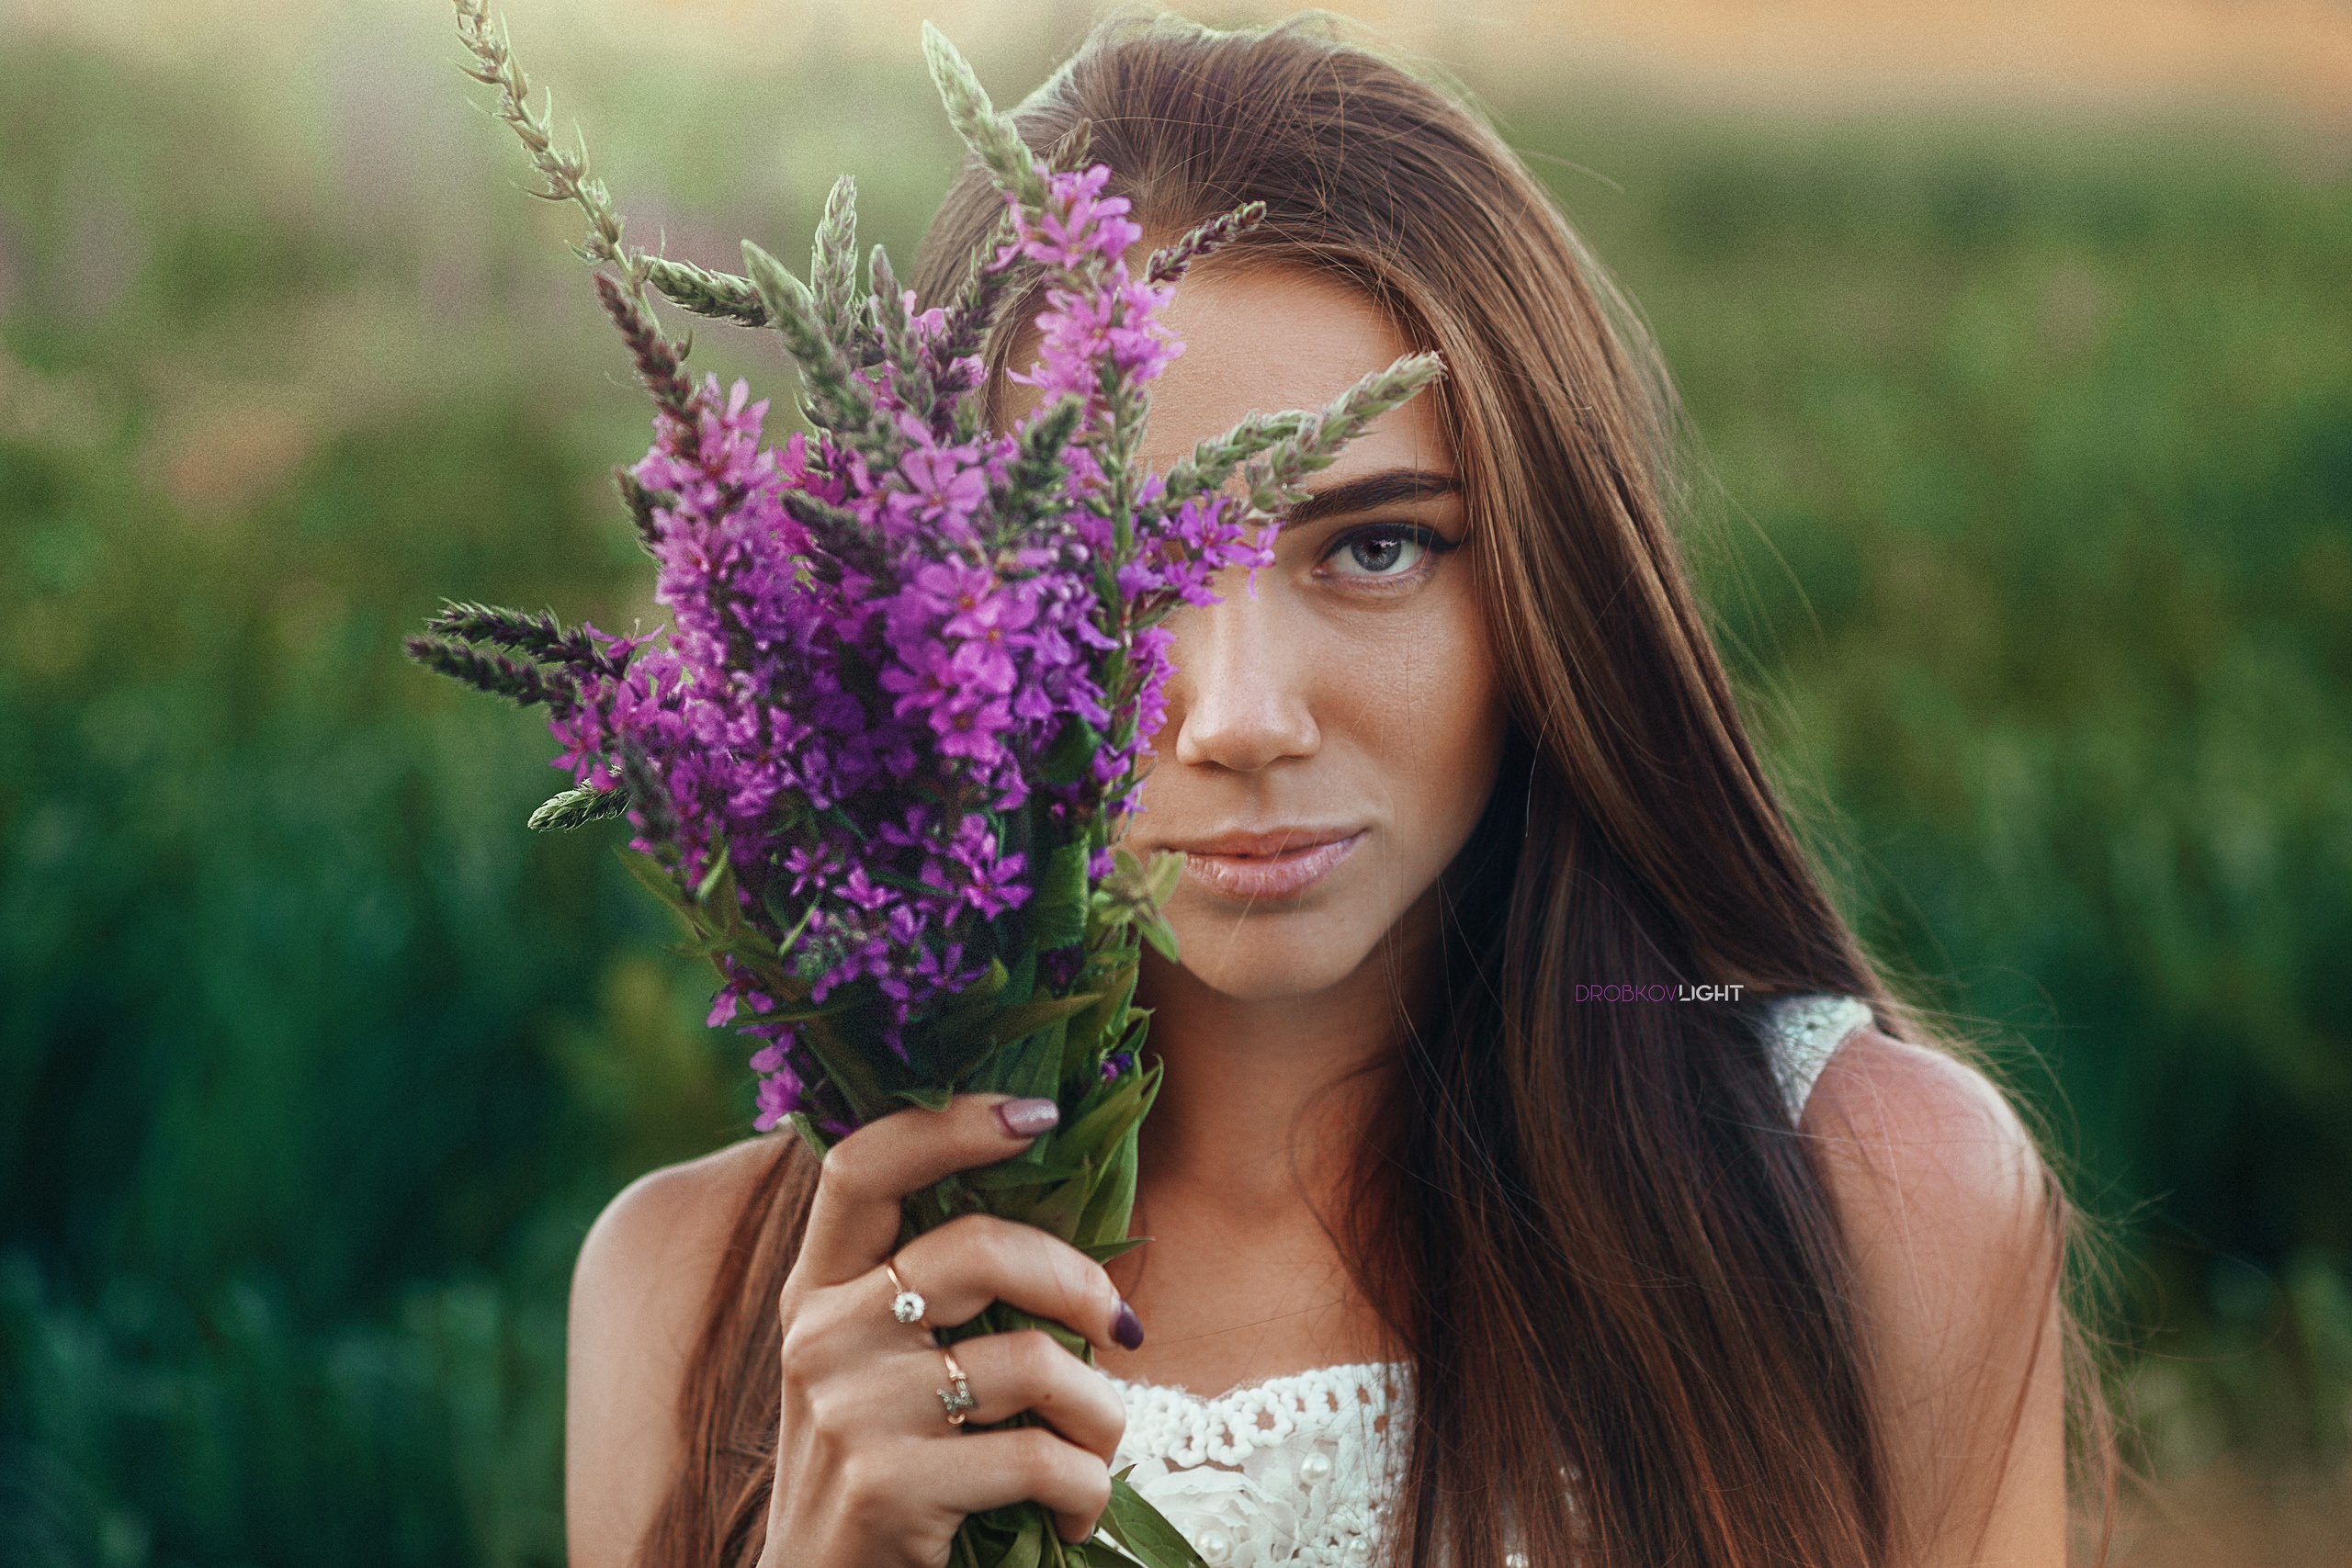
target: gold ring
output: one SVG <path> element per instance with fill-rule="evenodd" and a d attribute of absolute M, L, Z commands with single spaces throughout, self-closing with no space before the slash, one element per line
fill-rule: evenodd
<path fill-rule="evenodd" d="M 959 1427 L 964 1424 L 967 1414 L 977 1407 L 977 1401 L 971 1393 L 966 1374 L 950 1349 L 943 1346 L 941 1350 L 952 1386 L 939 1388 L 935 1392 L 942 1403 L 950 1426 Z"/>
<path fill-rule="evenodd" d="M 924 1297 L 906 1285 L 895 1268 L 894 1259 L 886 1259 L 883 1266 L 896 1292 L 891 1303 L 891 1312 L 895 1320 L 901 1324 L 930 1327 L 923 1320 L 927 1309 Z"/>

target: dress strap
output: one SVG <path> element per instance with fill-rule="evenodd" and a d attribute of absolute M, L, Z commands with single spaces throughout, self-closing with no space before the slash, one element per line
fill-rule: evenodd
<path fill-rule="evenodd" d="M 1779 998 L 1767 1005 L 1763 1033 L 1773 1071 L 1792 1126 L 1799 1122 L 1815 1082 L 1835 1051 L 1854 1030 L 1873 1021 L 1870 1007 L 1859 998 L 1827 993 L 1807 993 Z"/>

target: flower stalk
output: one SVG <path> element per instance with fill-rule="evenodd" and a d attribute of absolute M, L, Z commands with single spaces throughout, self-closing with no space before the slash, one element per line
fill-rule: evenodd
<path fill-rule="evenodd" d="M 950 118 L 1004 199 L 1003 222 L 953 300 L 921 310 L 879 249 L 859 265 L 853 182 L 832 187 L 804 280 L 748 240 L 742 278 L 634 252 L 583 151 L 560 150 L 485 0 L 456 0 L 461 37 L 552 198 L 581 206 L 596 289 L 656 407 L 651 448 L 616 476 L 670 621 L 651 637 L 620 637 L 541 614 L 452 602 L 408 646 L 419 661 L 481 690 L 546 709 L 570 784 L 530 817 L 541 831 L 626 818 L 631 872 L 673 910 L 721 981 L 708 1021 L 751 1037 L 759 1130 L 788 1125 L 818 1153 L 874 1118 L 977 1091 L 1056 1099 L 1059 1125 L 1002 1165 L 953 1176 L 907 1201 L 907 1235 L 979 1211 L 1036 1224 L 1102 1261 L 1129 1248 L 1138 1128 L 1161 1083 L 1135 994 L 1144 947 L 1180 956 L 1164 911 L 1182 874 L 1181 855 L 1139 860 L 1124 843 L 1164 708 L 1172 612 L 1216 602 L 1218 574 L 1269 566 L 1279 515 L 1351 438 L 1438 375 L 1434 356 L 1405 358 L 1321 410 L 1253 417 L 1159 475 L 1139 461 L 1149 386 L 1182 349 L 1160 317 L 1184 272 L 1262 221 L 1256 203 L 1209 220 L 1129 271 L 1140 231 L 1079 137 L 1037 157 L 943 35 L 926 27 L 924 51 Z M 957 1537 L 958 1563 L 1193 1565 L 1192 1549 L 1119 1479 L 1102 1536 L 1069 1547 L 1035 1504 L 972 1516 Z M 696 315 L 775 331 L 797 367 L 805 431 L 770 440 L 766 401 L 690 377 L 651 313 L 647 285 Z M 1040 298 L 1038 357 L 1011 377 L 1037 391 L 1036 409 L 1001 431 L 988 427 L 984 351 L 1014 298 Z M 946 1338 L 1034 1325 L 1091 1359 L 1082 1337 L 996 1303 Z"/>

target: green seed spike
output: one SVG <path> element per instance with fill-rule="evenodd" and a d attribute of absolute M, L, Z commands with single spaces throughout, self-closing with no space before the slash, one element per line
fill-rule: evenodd
<path fill-rule="evenodd" d="M 829 335 L 838 344 L 851 343 L 858 323 L 858 270 L 854 180 L 844 173 L 832 186 L 812 245 L 810 282 L 818 313 Z"/>
<path fill-rule="evenodd" d="M 526 825 L 533 831 L 555 831 L 573 829 L 592 823 L 623 816 L 629 808 L 630 797 L 626 788 L 617 787 L 602 791 L 582 787 L 562 792 L 545 802 L 531 814 Z"/>
<path fill-rule="evenodd" d="M 1293 410 L 1276 414 L 1250 413 L 1226 434 L 1198 442 L 1193 453 L 1171 467 L 1167 475 L 1163 503 L 1171 508 L 1196 495 L 1220 489 L 1238 465 L 1298 433 L 1315 416 Z"/>
<path fill-rule="evenodd" d="M 1422 353 L 1400 357 L 1383 370 L 1365 376 L 1318 413 L 1306 418 L 1295 432 L 1272 443 L 1241 464 L 1252 510 L 1263 515 L 1275 515 L 1305 498 L 1296 482 L 1306 475 L 1329 467 L 1342 447 L 1375 419 L 1407 401 L 1442 375 L 1442 363 L 1435 354 Z"/>
<path fill-rule="evenodd" d="M 814 423 L 854 440 L 867 433 L 873 420 L 872 398 L 856 381 L 846 355 L 823 323 L 813 291 L 766 251 L 748 240 L 742 243 L 747 271 L 768 312 L 770 321 L 800 370 L 808 410 Z"/>
<path fill-rule="evenodd" d="M 574 201 L 590 222 L 588 236 L 574 251 L 592 265 L 611 265 L 630 269 L 630 258 L 624 244 L 622 219 L 613 209 L 606 186 L 592 174 L 583 138 L 575 135 L 575 149 L 568 152 L 555 145 L 551 123 L 551 93 L 546 96 L 546 108 L 532 110 L 530 83 L 514 56 L 508 30 L 484 0 L 454 0 L 460 39 L 475 60 L 460 68 L 476 80 L 498 90 L 498 101 L 490 112 L 511 128 L 548 188 L 531 193 L 549 201 Z"/>
<path fill-rule="evenodd" d="M 627 466 L 616 466 L 612 470 L 613 479 L 628 513 L 639 546 L 650 555 L 653 554 L 660 536 L 659 525 L 655 513 L 657 508 L 675 504 L 674 492 L 651 490 L 638 480 Z"/>
<path fill-rule="evenodd" d="M 561 672 L 429 635 L 406 637 L 404 648 L 410 659 L 491 695 L 504 697 L 521 707 L 547 704 L 561 711 L 576 701 L 576 690 L 571 679 Z"/>
<path fill-rule="evenodd" d="M 669 300 L 695 314 L 755 327 L 769 325 L 769 314 L 757 290 L 748 278 L 707 271 L 691 263 L 647 254 L 639 259 L 650 282 Z"/>
<path fill-rule="evenodd" d="M 1146 280 L 1155 284 L 1174 282 L 1182 278 L 1192 265 L 1263 222 L 1267 209 L 1263 201 L 1251 201 L 1209 220 L 1152 254 L 1146 268 Z"/>
<path fill-rule="evenodd" d="M 931 73 L 954 128 L 999 187 L 1033 209 L 1042 206 L 1046 192 L 1043 177 L 1037 171 L 1035 159 L 1010 117 L 999 113 L 964 57 L 937 28 L 926 20 L 923 26 L 923 48 Z"/>

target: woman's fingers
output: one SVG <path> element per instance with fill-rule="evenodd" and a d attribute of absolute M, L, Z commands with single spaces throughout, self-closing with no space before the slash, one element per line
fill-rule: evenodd
<path fill-rule="evenodd" d="M 977 1404 L 967 1416 L 974 1426 L 989 1426 L 1026 1411 L 1036 1416 L 1062 1438 L 1107 1462 L 1114 1453 L 1125 1428 L 1125 1406 L 1107 1379 L 1040 1330 L 1025 1330 L 981 1336 L 959 1342 L 952 1348 Z M 933 1412 L 944 1425 L 944 1410 Z M 940 1382 L 945 1382 L 944 1359 Z"/>
<path fill-rule="evenodd" d="M 965 1095 L 939 1112 L 912 1108 L 878 1118 L 837 1143 L 825 1157 L 795 1272 L 807 1285 L 820 1286 L 842 1282 L 872 1269 L 887 1255 L 899 1235 L 901 1199 L 956 1171 L 993 1164 L 1020 1152 L 1058 1121 L 1058 1110 L 1051 1100 L 1015 1100 L 997 1095 Z"/>
<path fill-rule="evenodd" d="M 962 1216 L 913 1240 L 899 1250 L 893 1261 L 903 1281 L 925 1298 L 929 1323 L 948 1327 L 969 1320 L 994 1301 L 1069 1327 L 1091 1339 L 1101 1349 L 1137 1348 L 1142 1330 L 1101 1265 L 1044 1230 L 989 1215 Z M 887 1273 L 880 1289 L 888 1290 Z"/>
<path fill-rule="evenodd" d="M 939 1461 L 944 1502 L 965 1515 L 1028 1500 L 1037 1501 L 1054 1513 L 1061 1540 L 1074 1543 L 1091 1536 L 1111 1494 L 1108 1462 L 1040 1427 L 973 1434 L 948 1446 Z"/>

